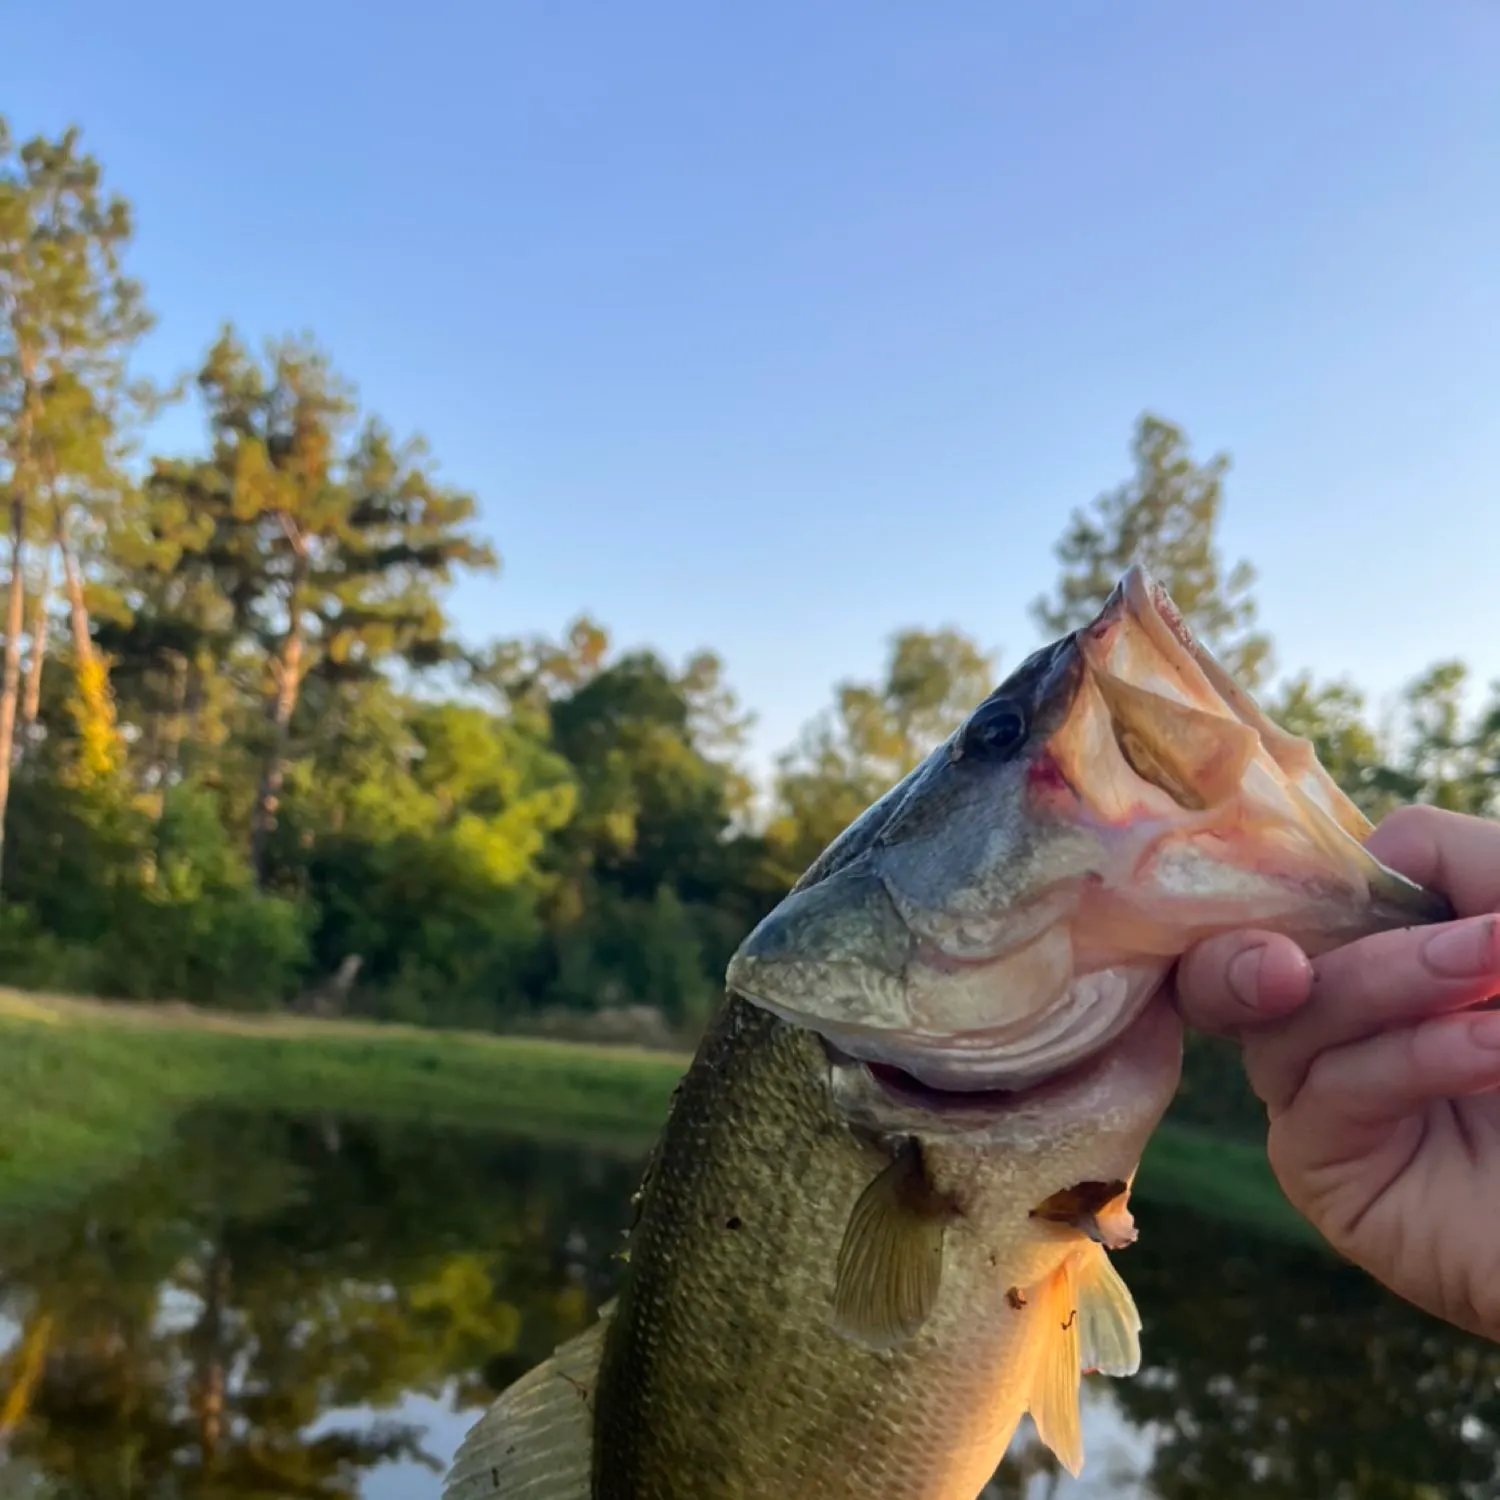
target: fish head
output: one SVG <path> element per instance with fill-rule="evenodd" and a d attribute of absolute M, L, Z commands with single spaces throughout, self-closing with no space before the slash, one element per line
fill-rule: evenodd
<path fill-rule="evenodd" d="M 1313 954 L 1368 933 L 1452 915 L 1445 902 L 1381 865 L 1363 845 L 1372 827 L 1319 763 L 1312 744 L 1277 727 L 1192 634 L 1165 590 L 1141 567 L 1133 567 L 1090 623 L 1033 653 L 930 755 L 841 834 L 736 951 L 726 975 L 729 989 L 820 1035 L 849 1057 L 899 1071 L 934 1090 L 1024 1089 L 1099 1053 L 1133 1024 L 1186 948 L 1215 933 L 1248 926 L 1286 933 Z"/>

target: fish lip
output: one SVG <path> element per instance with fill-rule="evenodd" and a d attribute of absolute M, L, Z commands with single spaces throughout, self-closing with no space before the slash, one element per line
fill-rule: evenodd
<path fill-rule="evenodd" d="M 1154 578 L 1143 562 L 1135 561 L 1123 574 L 1093 619 L 1073 633 L 1080 653 L 1089 670 L 1095 670 L 1099 645 L 1123 624 L 1130 623 L 1140 628 L 1170 663 L 1206 688 L 1211 687 L 1201 661 L 1208 653 L 1196 638 L 1164 585 Z"/>
<path fill-rule="evenodd" d="M 1110 1049 L 1139 1016 L 1151 997 L 1133 988 L 1168 950 L 1152 946 L 1110 968 L 1099 953 L 1068 990 L 1032 986 L 1035 1009 L 1018 1007 L 1015 987 L 999 996 L 1009 1024 L 985 1008 L 986 991 L 974 972 L 1008 959 L 1021 940 L 991 942 L 1008 922 L 976 919 L 945 948 L 940 922 L 923 920 L 920 881 L 909 900 L 887 855 L 904 829 L 914 842 L 927 835 L 920 799 L 931 757 L 858 817 L 812 864 L 782 903 L 739 945 L 725 971 L 725 987 L 800 1031 L 812 1031 L 854 1062 L 899 1070 L 933 1098 L 1015 1100 Z M 1167 591 L 1139 561 L 1128 568 L 1094 618 L 1038 655 L 1024 693 L 1043 702 L 1030 727 L 1036 762 L 1021 780 L 1033 820 L 1067 824 L 1080 838 L 1062 868 L 1079 869 L 1098 859 L 1081 880 L 1129 884 L 1169 843 L 1214 827 L 1215 811 L 1124 807 L 1089 792 L 1088 761 L 1076 761 L 1067 736 L 1075 713 L 1092 712 L 1102 679 L 1131 682 L 1131 662 L 1143 662 L 1159 696 L 1223 716 L 1254 731 L 1281 778 L 1312 774 L 1297 758 L 1305 743 L 1277 729 L 1196 640 Z M 1431 922 L 1447 915 L 1418 888 L 1372 860 L 1358 869 L 1377 884 L 1379 926 L 1393 913 Z M 1312 766 L 1328 792 L 1303 811 L 1317 819 L 1330 818 L 1349 835 L 1359 832 L 1358 813 L 1313 759 Z M 1097 1018 L 1079 977 L 1119 974 L 1129 992 L 1096 990 Z M 1367 928 L 1355 905 L 1340 916 L 1336 892 L 1322 894 L 1321 919 Z M 1308 881 L 1294 864 L 1284 880 L 1276 867 L 1260 874 L 1300 892 Z M 935 976 L 962 975 L 958 1002 L 946 1003 Z M 938 917 L 961 918 L 932 901 Z M 1158 899 L 1183 894 L 1163 884 Z M 1163 922 L 1184 920 L 1174 906 Z M 1029 902 L 1011 902 L 1011 917 Z"/>

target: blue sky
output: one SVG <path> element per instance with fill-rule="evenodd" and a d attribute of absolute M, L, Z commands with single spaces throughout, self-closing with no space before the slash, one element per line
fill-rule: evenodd
<path fill-rule="evenodd" d="M 456 614 L 470 637 L 557 629 L 589 609 L 623 642 L 718 649 L 758 724 L 758 757 L 786 743 L 842 676 L 875 674 L 889 633 L 903 624 L 958 624 L 1013 662 L 1037 641 L 1026 605 L 1056 574 L 1051 548 L 1070 510 L 1126 476 L 1131 426 L 1147 407 L 1185 426 L 1199 454 L 1231 452 L 1225 549 L 1259 565 L 1262 617 L 1285 662 L 1389 692 L 1437 656 L 1462 654 L 1488 679 L 1500 665 L 1500 6 L 1490 0 L 1134 0 L 713 6 L 650 0 L 457 0 L 421 5 L 272 0 L 253 8 L 76 0 L 15 8 L 0 49 L 0 105 L 22 135 L 76 121 L 140 219 L 134 266 L 161 316 L 146 362 L 162 374 L 189 368 L 227 317 L 251 337 L 311 329 L 397 431 L 426 433 L 448 479 L 476 490 L 504 572 L 460 590 Z M 195 428 L 180 416 L 162 440 L 187 445 Z"/>

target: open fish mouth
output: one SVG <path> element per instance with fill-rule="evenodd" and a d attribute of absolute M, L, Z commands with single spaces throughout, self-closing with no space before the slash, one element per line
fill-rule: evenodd
<path fill-rule="evenodd" d="M 1044 1084 L 1018 1088 L 990 1088 L 946 1089 L 924 1082 L 913 1074 L 891 1064 L 868 1062 L 858 1064 L 877 1088 L 896 1105 L 938 1115 L 1001 1112 L 1012 1106 L 1019 1100 L 1049 1086 Z M 1085 1062 L 1066 1072 L 1080 1071 L 1089 1065 Z"/>

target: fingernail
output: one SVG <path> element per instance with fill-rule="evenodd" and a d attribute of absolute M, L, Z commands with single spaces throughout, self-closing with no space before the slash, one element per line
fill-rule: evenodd
<path fill-rule="evenodd" d="M 1470 1024 L 1470 1038 L 1472 1043 L 1481 1047 L 1500 1049 L 1500 1012 L 1489 1012 L 1474 1016 Z"/>
<path fill-rule="evenodd" d="M 1427 966 L 1438 976 L 1459 979 L 1495 972 L 1500 957 L 1496 942 L 1497 919 L 1492 915 L 1477 920 L 1448 927 L 1430 936 L 1423 946 L 1422 953 Z"/>
<path fill-rule="evenodd" d="M 1259 978 L 1264 952 L 1264 945 L 1257 945 L 1240 951 L 1229 963 L 1226 972 L 1228 983 L 1232 992 L 1242 1003 L 1253 1009 L 1259 1007 L 1260 993 Z"/>

